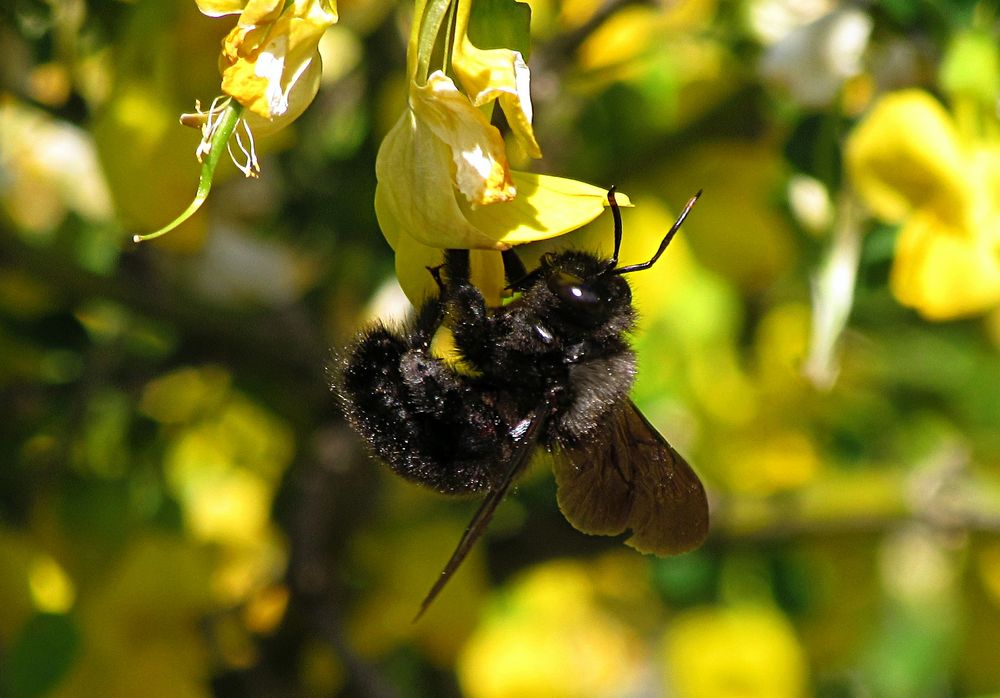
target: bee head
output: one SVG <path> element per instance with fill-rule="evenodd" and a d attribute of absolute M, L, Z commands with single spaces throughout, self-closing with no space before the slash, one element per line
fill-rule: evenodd
<path fill-rule="evenodd" d="M 604 322 L 612 315 L 631 303 L 631 291 L 629 285 L 621 276 L 608 273 L 607 262 L 588 253 L 572 251 L 543 256 L 540 276 L 553 302 L 551 307 L 560 315 L 582 326 L 595 326 Z"/>
<path fill-rule="evenodd" d="M 542 306 L 572 325 L 583 328 L 598 326 L 616 315 L 628 315 L 631 302 L 631 289 L 622 275 L 652 267 L 665 250 L 702 192 L 700 191 L 692 197 L 663 239 L 654 255 L 646 262 L 624 266 L 617 265 L 622 237 L 622 221 L 613 186 L 608 193 L 608 200 L 614 219 L 614 253 L 610 259 L 601 259 L 586 252 L 568 251 L 543 254 L 539 267 L 511 284 L 510 289 L 529 293 Z"/>
<path fill-rule="evenodd" d="M 687 203 L 679 216 L 664 237 L 654 255 L 646 262 L 625 266 L 617 266 L 622 237 L 622 220 L 615 196 L 615 187 L 611 187 L 608 193 L 608 200 L 614 219 L 614 251 L 611 259 L 593 264 L 594 258 L 587 255 L 568 253 L 542 261 L 547 270 L 546 279 L 549 289 L 567 306 L 576 306 L 583 312 L 585 307 L 595 309 L 599 306 L 613 306 L 623 299 L 627 304 L 631 299 L 629 287 L 620 277 L 624 274 L 651 268 L 663 253 L 702 193 L 698 191 Z"/>

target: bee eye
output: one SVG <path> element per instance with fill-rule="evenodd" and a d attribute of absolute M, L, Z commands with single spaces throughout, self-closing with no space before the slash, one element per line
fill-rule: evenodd
<path fill-rule="evenodd" d="M 560 271 L 549 276 L 548 281 L 549 289 L 565 303 L 570 306 L 585 309 L 597 308 L 601 303 L 601 298 L 584 280 L 575 275 Z"/>

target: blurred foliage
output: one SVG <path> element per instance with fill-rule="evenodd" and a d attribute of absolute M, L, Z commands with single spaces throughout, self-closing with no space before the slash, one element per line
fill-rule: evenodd
<path fill-rule="evenodd" d="M 317 98 L 294 126 L 257 143 L 263 175 L 248 181 L 223 161 L 207 205 L 168 237 L 136 247 L 130 235 L 161 227 L 189 203 L 197 181 L 197 133 L 178 126 L 176 117 L 217 92 L 219 42 L 232 25 L 176 0 L 22 0 L 0 8 L 0 694 L 7 696 L 399 695 L 404 696 L 983 696 L 1000 694 L 1000 245 L 997 175 L 1000 20 L 991 2 L 718 0 L 648 3 L 533 0 L 531 60 L 535 131 L 545 156 L 534 168 L 628 191 L 623 262 L 646 259 L 688 195 L 706 192 L 657 269 L 633 277 L 640 312 L 638 404 L 703 475 L 712 493 L 713 531 L 702 551 L 660 561 L 573 531 L 557 511 L 551 474 L 537 466 L 500 509 L 485 539 L 421 623 L 409 622 L 476 505 L 441 497 L 396 480 L 369 459 L 343 424 L 328 388 L 330 358 L 371 317 L 400 316 L 406 307 L 374 215 L 375 153 L 404 100 L 408 3 L 351 0 L 318 45 L 325 68 Z M 604 215 L 585 230 L 526 249 L 527 260 L 564 244 L 609 249 L 611 220 Z"/>

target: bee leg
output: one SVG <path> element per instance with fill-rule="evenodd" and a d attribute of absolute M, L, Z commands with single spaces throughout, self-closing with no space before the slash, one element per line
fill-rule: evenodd
<path fill-rule="evenodd" d="M 445 253 L 444 270 L 445 284 L 441 283 L 440 267 L 431 270 L 442 289 L 440 314 L 418 317 L 416 330 L 431 339 L 439 324 L 446 321 L 454 337 L 456 345 L 464 358 L 475 367 L 483 366 L 489 360 L 491 348 L 496 345 L 492 334 L 492 326 L 485 301 L 479 289 L 471 283 L 469 274 L 470 264 L 468 250 L 447 249 Z"/>
<path fill-rule="evenodd" d="M 445 283 L 444 283 L 441 272 L 445 265 L 443 263 L 435 266 L 427 266 L 426 268 L 438 286 L 439 297 L 443 297 L 445 293 L 446 289 Z"/>
<path fill-rule="evenodd" d="M 522 261 L 513 247 L 502 252 L 502 258 L 506 282 L 511 287 L 515 286 L 518 282 L 529 275 Z"/>
<path fill-rule="evenodd" d="M 478 288 L 469 283 L 464 283 L 450 289 L 446 313 L 456 346 L 470 365 L 479 370 L 490 365 L 498 342 L 495 336 L 494 323 L 488 312 L 485 300 Z"/>
<path fill-rule="evenodd" d="M 470 282 L 470 254 L 469 250 L 461 249 L 449 249 L 445 251 L 443 266 L 445 270 L 446 277 L 450 285 L 454 286 Z"/>

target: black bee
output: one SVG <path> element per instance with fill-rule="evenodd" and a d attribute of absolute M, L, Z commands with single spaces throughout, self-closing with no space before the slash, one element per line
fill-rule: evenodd
<path fill-rule="evenodd" d="M 447 251 L 442 267 L 430 270 L 439 284 L 440 296 L 424 304 L 410 327 L 402 332 L 378 325 L 364 332 L 346 356 L 342 370 L 342 399 L 347 417 L 374 453 L 400 475 L 446 494 L 486 492 L 486 497 L 420 609 L 422 614 L 455 571 L 487 525 L 500 501 L 540 446 L 552 452 L 560 509 L 573 526 L 587 534 L 616 535 L 631 530 L 627 543 L 641 552 L 667 556 L 698 548 L 708 533 L 708 504 L 703 486 L 689 465 L 650 424 L 628 397 L 636 372 L 636 359 L 627 339 L 636 319 L 625 274 L 650 268 L 662 254 L 701 193 L 690 200 L 649 261 L 629 266 L 617 266 L 623 226 L 612 188 L 608 196 L 614 218 L 614 255 L 608 260 L 579 250 L 544 254 L 538 268 L 528 273 L 513 251 L 504 254 L 505 271 L 514 299 L 503 307 L 488 308 L 480 291 L 469 281 L 468 252 Z M 441 358 L 432 351 L 432 340 L 443 328 L 450 332 L 459 358 Z"/>

